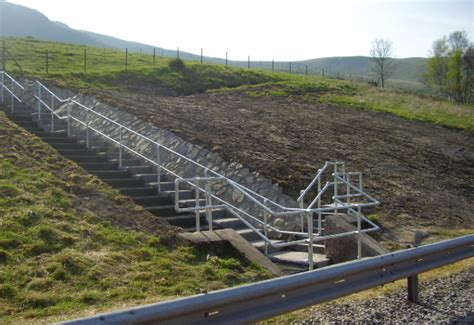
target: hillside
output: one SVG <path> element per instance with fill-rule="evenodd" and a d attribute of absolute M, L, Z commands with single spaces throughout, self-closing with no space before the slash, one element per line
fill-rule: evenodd
<path fill-rule="evenodd" d="M 128 198 L 123 196 L 60 155 L 48 145 L 11 122 L 0 112 L 0 306 L 0 323 L 48 323 L 126 306 L 194 294 L 200 290 L 210 290 L 268 278 L 267 274 L 244 260 L 230 250 L 217 247 L 210 251 L 189 246 L 176 246 L 174 236 L 178 230 L 157 217 L 137 206 Z"/>
<path fill-rule="evenodd" d="M 170 50 L 155 46 L 121 39 L 88 31 L 75 30 L 63 23 L 50 21 L 45 15 L 33 9 L 6 2 L 0 2 L 0 13 L 1 35 L 8 37 L 31 37 L 47 41 L 54 41 L 112 49 L 123 51 L 128 48 L 129 52 L 135 52 L 151 54 L 154 48 L 158 56 L 176 57 L 177 53 L 175 49 Z M 307 64 L 310 74 L 319 75 L 325 68 L 325 73 L 334 77 L 338 74 L 346 79 L 352 74 L 354 78 L 363 76 L 370 81 L 370 57 L 356 56 L 354 57 L 337 57 L 321 58 L 302 61 L 292 62 L 292 73 L 305 74 Z M 419 83 L 426 66 L 427 59 L 421 58 L 408 58 L 404 59 L 396 59 L 398 68 L 392 77 L 393 81 L 387 84 L 395 88 L 418 90 L 424 90 L 424 86 Z M 272 70 L 272 61 L 252 61 L 251 67 Z M 274 66 L 276 71 L 283 72 L 289 72 L 289 62 L 275 61 Z M 200 61 L 200 55 L 181 51 L 180 57 L 186 60 Z M 225 59 L 204 56 L 203 60 L 208 63 L 225 64 Z M 229 60 L 229 65 L 243 68 L 247 67 L 247 61 L 239 61 Z"/>

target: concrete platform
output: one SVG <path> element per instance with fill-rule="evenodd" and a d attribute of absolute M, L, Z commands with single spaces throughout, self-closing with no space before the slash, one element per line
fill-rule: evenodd
<path fill-rule="evenodd" d="M 308 252 L 284 251 L 280 251 L 269 254 L 269 258 L 277 262 L 291 263 L 301 265 L 309 265 L 308 258 Z M 319 254 L 313 254 L 313 260 L 315 268 L 323 267 L 329 265 L 329 259 L 325 255 Z"/>

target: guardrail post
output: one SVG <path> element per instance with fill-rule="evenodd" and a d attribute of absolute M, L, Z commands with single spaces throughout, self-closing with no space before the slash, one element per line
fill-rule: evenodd
<path fill-rule="evenodd" d="M 122 168 L 122 158 L 123 152 L 122 154 L 123 148 L 122 149 L 123 134 L 123 130 L 122 126 L 120 126 L 119 131 L 119 168 Z"/>
<path fill-rule="evenodd" d="M 195 209 L 196 225 L 196 231 L 198 232 L 202 231 L 200 229 L 200 209 L 199 211 L 200 203 L 200 193 L 199 182 L 199 178 L 196 179 L 195 188 L 195 196 L 196 202 L 195 206 L 196 210 Z"/>
<path fill-rule="evenodd" d="M 38 112 L 38 122 L 41 118 L 41 87 L 38 85 L 37 84 L 38 90 L 38 108 L 37 106 Z"/>
<path fill-rule="evenodd" d="M 320 210 L 321 208 L 321 196 L 319 196 L 318 199 L 318 236 L 321 236 L 322 232 L 322 214 Z M 318 180 L 318 187 L 317 194 L 318 196 L 321 191 L 321 177 L 319 177 Z M 318 172 L 319 174 L 319 171 Z"/>
<path fill-rule="evenodd" d="M 54 97 L 55 96 L 51 95 L 51 127 L 50 125 L 51 132 L 54 132 Z"/>
<path fill-rule="evenodd" d="M 213 222 L 212 209 L 208 207 L 210 207 L 212 205 L 211 200 L 211 193 L 210 184 L 209 180 L 206 180 L 205 187 L 205 197 L 207 209 L 206 210 L 207 219 L 209 224 L 209 230 L 212 231 L 213 231 Z M 205 177 L 208 178 L 208 170 L 206 167 L 205 172 Z"/>
<path fill-rule="evenodd" d="M 418 303 L 419 301 L 419 294 L 418 279 L 418 275 L 416 274 L 407 278 L 408 294 L 408 300 L 413 303 Z"/>
<path fill-rule="evenodd" d="M 156 145 L 157 157 L 156 156 L 157 160 L 157 192 L 160 193 L 161 191 L 161 158 L 160 149 L 161 145 L 159 144 Z"/>
<path fill-rule="evenodd" d="M 264 211 L 264 223 L 263 227 L 265 239 L 264 243 L 265 255 L 268 255 L 268 241 L 267 243 L 268 237 L 268 230 L 267 226 L 268 222 L 268 212 Z M 266 198 L 263 203 L 264 203 L 265 206 L 268 206 L 268 201 Z"/>
<path fill-rule="evenodd" d="M 309 270 L 313 270 L 314 268 L 313 249 L 314 249 L 313 226 L 313 214 L 314 213 L 310 212 L 306 214 L 308 219 L 307 221 L 308 225 L 308 237 L 309 241 L 308 246 L 308 256 Z"/>
<path fill-rule="evenodd" d="M 337 200 L 338 192 L 338 180 L 336 176 L 337 174 L 337 164 L 334 164 L 334 178 L 333 176 L 334 182 L 334 208 L 335 206 L 334 214 L 336 218 L 338 214 L 338 204 Z"/>
<path fill-rule="evenodd" d="M 357 214 L 357 241 L 358 249 L 357 258 L 360 259 L 362 258 L 362 252 L 361 233 L 361 208 L 359 204 Z"/>

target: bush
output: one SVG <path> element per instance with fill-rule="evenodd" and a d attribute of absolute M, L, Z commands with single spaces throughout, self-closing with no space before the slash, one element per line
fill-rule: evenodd
<path fill-rule="evenodd" d="M 187 67 L 183 60 L 177 58 L 172 60 L 171 60 L 169 64 L 170 69 L 176 72 L 183 72 L 187 70 Z"/>

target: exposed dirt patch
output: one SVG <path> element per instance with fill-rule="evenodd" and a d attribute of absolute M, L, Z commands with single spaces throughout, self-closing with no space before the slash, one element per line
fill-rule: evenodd
<path fill-rule="evenodd" d="M 320 104 L 310 104 L 298 98 L 254 98 L 234 92 L 211 94 L 201 94 L 182 97 L 166 97 L 148 92 L 140 94 L 125 91 L 101 90 L 96 94 L 106 102 L 124 109 L 159 126 L 173 131 L 190 141 L 201 144 L 229 160 L 238 161 L 278 183 L 293 197 L 314 177 L 317 168 L 328 160 L 342 160 L 347 162 L 349 169 L 363 171 L 367 190 L 384 203 L 376 213 L 384 226 L 400 236 L 399 241 L 410 242 L 415 238 L 405 238 L 402 229 L 429 231 L 433 227 L 453 229 L 474 228 L 474 135 L 467 131 L 454 130 L 422 122 L 411 121 L 388 114 Z"/>

